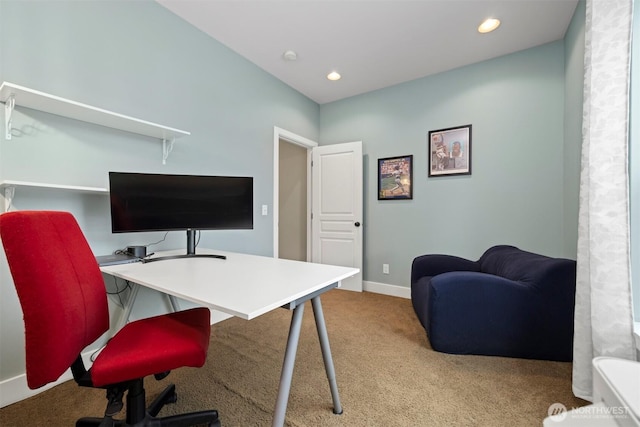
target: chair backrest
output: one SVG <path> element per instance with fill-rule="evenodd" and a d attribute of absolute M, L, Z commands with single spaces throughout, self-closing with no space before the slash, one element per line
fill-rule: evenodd
<path fill-rule="evenodd" d="M 0 214 L 0 234 L 10 270 L 23 312 L 25 332 L 27 384 L 34 389 L 56 380 L 69 368 L 84 348 L 99 338 L 109 327 L 108 304 L 103 279 L 94 255 L 75 219 L 70 213 L 50 211 L 17 211 Z"/>

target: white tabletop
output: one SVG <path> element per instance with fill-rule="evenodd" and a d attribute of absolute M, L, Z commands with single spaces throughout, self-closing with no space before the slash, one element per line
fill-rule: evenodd
<path fill-rule="evenodd" d="M 358 273 L 359 269 L 355 268 L 311 263 L 206 249 L 197 249 L 198 254 L 210 253 L 224 255 L 227 259 L 203 258 L 195 257 L 165 260 L 146 263 L 137 263 L 100 267 L 103 272 L 189 301 L 245 319 L 251 319 L 301 298 Z M 154 257 L 181 254 L 185 251 L 176 250 L 156 253 Z"/>

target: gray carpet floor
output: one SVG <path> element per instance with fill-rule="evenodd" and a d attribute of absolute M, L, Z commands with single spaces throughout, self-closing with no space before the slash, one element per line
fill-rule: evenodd
<path fill-rule="evenodd" d="M 344 414 L 332 414 L 332 402 L 310 304 L 306 306 L 287 414 L 286 425 L 291 426 L 484 426 L 541 426 L 551 403 L 562 403 L 569 409 L 589 404 L 573 396 L 571 389 L 571 363 L 469 355 L 451 355 L 433 351 L 412 309 L 410 300 L 376 294 L 331 290 L 322 298 Z M 147 398 L 151 400 L 169 381 L 176 384 L 179 396 L 178 402 L 163 409 L 160 415 L 212 408 L 219 409 L 222 426 L 270 426 L 272 418 L 291 315 L 290 311 L 279 309 L 249 321 L 231 318 L 213 326 L 208 360 L 203 368 L 183 368 L 174 371 L 163 381 L 146 380 Z M 23 426 L 72 426 L 80 416 L 101 416 L 105 406 L 104 391 L 80 388 L 71 380 L 36 396 L 0 409 L 0 425 L 4 427 Z"/>

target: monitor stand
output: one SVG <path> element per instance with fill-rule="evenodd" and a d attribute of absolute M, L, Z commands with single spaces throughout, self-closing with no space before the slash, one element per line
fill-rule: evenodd
<path fill-rule="evenodd" d="M 153 258 L 148 258 L 142 259 L 142 263 L 145 263 L 163 260 L 173 259 L 190 258 L 207 258 L 226 259 L 226 255 L 210 254 L 196 254 L 195 250 L 196 246 L 196 241 L 195 236 L 197 231 L 193 229 L 189 229 L 185 232 L 187 233 L 187 254 L 165 256 Z"/>

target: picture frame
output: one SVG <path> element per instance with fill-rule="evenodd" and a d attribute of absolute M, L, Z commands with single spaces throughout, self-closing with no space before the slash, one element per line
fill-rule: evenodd
<path fill-rule="evenodd" d="M 471 175 L 472 154 L 472 124 L 429 131 L 428 136 L 428 176 L 433 177 L 459 175 Z"/>
<path fill-rule="evenodd" d="M 402 200 L 413 199 L 413 155 L 400 156 L 383 158 L 378 158 L 378 200 Z"/>

